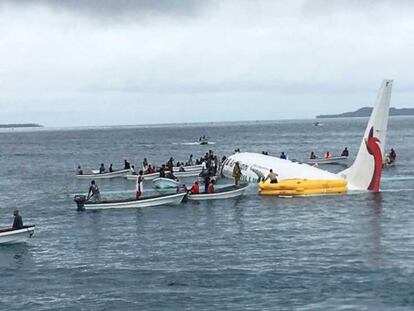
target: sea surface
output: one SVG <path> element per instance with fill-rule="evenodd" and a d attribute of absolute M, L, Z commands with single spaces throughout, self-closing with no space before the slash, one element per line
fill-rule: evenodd
<path fill-rule="evenodd" d="M 313 125 L 314 120 L 307 120 L 218 124 L 57 129 L 5 130 L 0 131 L 0 226 L 12 225 L 14 208 L 20 210 L 25 223 L 37 224 L 35 235 L 27 243 L 0 247 L 0 310 L 414 310 L 414 304 L 414 117 L 392 117 L 389 123 L 387 149 L 394 147 L 398 154 L 397 165 L 383 172 L 382 192 L 300 198 L 260 197 L 254 184 L 245 196 L 236 199 L 151 208 L 78 212 L 73 201 L 74 194 L 87 192 L 89 181 L 77 179 L 74 174 L 76 166 L 97 169 L 102 162 L 120 169 L 125 158 L 139 166 L 145 156 L 151 163 L 160 164 L 171 156 L 183 162 L 191 154 L 198 158 L 210 149 L 220 156 L 231 155 L 236 147 L 243 151 L 266 152 L 278 156 L 283 150 L 293 159 L 304 159 L 313 151 L 320 154 L 328 150 L 336 156 L 346 146 L 354 159 L 361 141 L 368 119 L 326 119 L 321 127 Z M 134 181 L 115 179 L 97 181 L 103 197 L 126 197 L 134 195 Z M 213 144 L 201 147 L 196 142 L 201 135 L 208 135 Z M 337 172 L 345 167 L 331 166 L 325 168 Z M 151 183 L 144 184 L 147 194 L 151 193 Z M 191 185 L 192 179 L 183 181 Z M 233 182 L 225 179 L 222 184 Z"/>

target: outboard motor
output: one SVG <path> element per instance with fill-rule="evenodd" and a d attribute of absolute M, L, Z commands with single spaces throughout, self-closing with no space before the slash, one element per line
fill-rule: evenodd
<path fill-rule="evenodd" d="M 76 201 L 77 206 L 77 210 L 79 211 L 83 211 L 85 210 L 84 205 L 86 201 L 86 196 L 84 195 L 75 195 L 74 198 L 75 203 Z"/>

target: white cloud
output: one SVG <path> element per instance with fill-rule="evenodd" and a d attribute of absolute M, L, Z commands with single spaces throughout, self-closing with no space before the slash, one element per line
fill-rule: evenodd
<path fill-rule="evenodd" d="M 121 124 L 148 123 L 135 117 L 142 111 L 151 108 L 150 123 L 244 119 L 301 118 L 327 112 L 340 112 L 372 104 L 382 78 L 394 78 L 398 101 L 393 101 L 394 106 L 411 106 L 413 72 L 407 68 L 413 67 L 411 36 L 414 30 L 413 7 L 407 2 L 396 8 L 390 1 L 368 2 L 361 6 L 352 1 L 344 6 L 342 2 L 312 1 L 237 1 L 213 2 L 201 10 L 169 12 L 133 22 L 130 15 L 124 21 L 108 19 L 108 24 L 100 11 L 96 19 L 89 7 L 88 14 L 80 14 L 67 4 L 58 10 L 47 6 L 4 6 L 0 14 L 0 57 L 2 64 L 0 71 L 0 108 L 4 111 L 0 122 L 10 122 L 25 111 L 25 118 L 42 115 L 41 122 L 48 125 L 55 125 L 56 111 L 65 111 L 58 124 L 74 125 L 87 123 L 89 119 L 72 118 L 89 109 L 101 117 L 94 124 Z M 186 111 L 164 116 L 165 109 Z M 123 111 L 128 111 L 128 118 L 123 115 Z"/>

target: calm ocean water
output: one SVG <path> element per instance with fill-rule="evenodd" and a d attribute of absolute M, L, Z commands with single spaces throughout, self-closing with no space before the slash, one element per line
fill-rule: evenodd
<path fill-rule="evenodd" d="M 414 165 L 412 161 L 414 145 L 414 118 L 390 118 L 387 146 L 397 148 L 398 165 L 383 172 L 382 194 L 365 193 L 337 196 L 285 199 L 258 196 L 254 187 L 242 198 L 220 202 L 188 203 L 176 206 L 77 213 L 72 194 L 86 192 L 89 181 L 75 179 L 74 168 L 79 164 L 86 168 L 97 168 L 101 162 L 121 167 L 124 158 L 140 164 L 145 156 L 153 163 L 160 163 L 172 156 L 177 160 L 186 160 L 189 154 L 200 156 L 210 149 L 220 155 L 230 155 L 236 147 L 244 151 L 267 151 L 274 156 L 285 150 L 291 158 L 302 159 L 311 151 L 339 153 L 346 145 L 354 158 L 368 119 L 323 120 L 324 127 L 315 127 L 312 120 L 202 125 L 55 130 L 17 131 L 0 131 L 0 163 L 1 177 L 0 225 L 11 225 L 13 209 L 19 208 L 26 223 L 33 223 L 37 225 L 34 237 L 26 244 L 0 247 L 0 310 L 225 310 L 414 310 Z M 134 181 L 120 180 L 97 181 L 103 196 L 134 196 Z M 202 147 L 192 142 L 207 134 L 215 144 Z M 338 172 L 341 167 L 326 167 Z"/>

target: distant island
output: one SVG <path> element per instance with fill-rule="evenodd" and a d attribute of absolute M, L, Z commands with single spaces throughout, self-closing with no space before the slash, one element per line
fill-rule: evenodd
<path fill-rule="evenodd" d="M 31 123 L 28 123 L 24 124 L 0 124 L 0 128 L 20 128 L 37 127 L 43 127 L 42 125 Z"/>
<path fill-rule="evenodd" d="M 317 120 L 319 118 L 336 118 L 357 117 L 368 117 L 371 115 L 373 108 L 371 107 L 364 107 L 352 112 L 348 112 L 339 114 L 325 115 L 320 115 L 316 116 Z M 399 108 L 401 109 L 391 107 L 389 111 L 389 115 L 392 116 L 410 116 L 414 115 L 414 108 Z"/>

